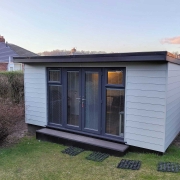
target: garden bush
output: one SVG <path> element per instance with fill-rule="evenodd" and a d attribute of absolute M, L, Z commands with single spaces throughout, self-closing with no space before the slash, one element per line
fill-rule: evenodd
<path fill-rule="evenodd" d="M 14 129 L 17 122 L 23 119 L 24 119 L 24 103 L 22 102 L 18 104 L 13 103 L 7 100 L 5 101 L 3 100 L 2 102 L 0 99 L 0 145 L 4 140 Z"/>
<path fill-rule="evenodd" d="M 8 135 L 9 134 L 8 131 L 8 126 L 6 122 L 7 121 L 1 120 L 0 123 L 0 145 Z M 0 118 L 1 119 L 2 119 L 1 115 Z"/>
<path fill-rule="evenodd" d="M 12 102 L 15 103 L 19 103 L 23 101 L 24 99 L 24 76 L 23 72 L 13 71 L 9 72 L 0 72 L 0 98 L 3 99 L 8 99 Z"/>
<path fill-rule="evenodd" d="M 0 145 L 13 129 L 13 127 L 16 123 L 18 120 L 22 120 L 23 117 L 24 119 L 24 76 L 22 72 L 0 72 Z"/>

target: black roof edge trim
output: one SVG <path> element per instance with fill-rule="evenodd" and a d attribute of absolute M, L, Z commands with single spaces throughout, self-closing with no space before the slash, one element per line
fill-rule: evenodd
<path fill-rule="evenodd" d="M 24 60 L 18 59 L 14 59 L 14 62 L 27 63 L 86 63 L 90 62 L 88 63 L 108 62 L 147 62 L 145 61 L 153 62 L 151 61 L 159 62 L 157 61 L 165 62 L 166 60 L 166 56 L 164 55 L 156 55 L 154 56 L 134 56 L 116 57 L 100 57 L 96 58 L 92 57 L 86 58 L 87 57 L 81 58 L 76 58 L 78 59 L 70 58 L 56 58 L 52 57 L 44 59 L 45 58 L 35 59 L 22 59 Z"/>
<path fill-rule="evenodd" d="M 169 62 L 173 63 L 178 64 L 180 65 L 180 59 L 179 59 L 173 54 L 166 51 L 158 51 L 154 52 L 142 52 L 124 53 L 120 53 L 102 54 L 98 54 L 78 55 L 58 56 L 42 56 L 22 57 L 14 57 L 14 62 L 17 63 L 65 63 L 89 63 L 111 62 L 109 63 L 114 62 Z"/>
<path fill-rule="evenodd" d="M 71 55 L 55 56 L 39 56 L 23 57 L 14 57 L 14 59 L 38 59 L 42 58 L 44 59 L 48 58 L 46 59 L 53 58 L 68 58 L 66 59 L 71 58 L 90 58 L 94 57 L 92 58 L 105 57 L 119 57 L 134 56 L 138 56 L 155 55 L 167 55 L 168 52 L 166 51 L 153 51 L 151 52 L 136 52 L 120 53 L 114 53 L 98 54 L 91 54 L 75 55 Z"/>

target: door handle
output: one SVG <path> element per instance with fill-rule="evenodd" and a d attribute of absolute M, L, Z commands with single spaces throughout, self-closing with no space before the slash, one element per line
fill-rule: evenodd
<path fill-rule="evenodd" d="M 82 108 L 84 108 L 84 101 L 87 99 L 82 98 Z"/>
<path fill-rule="evenodd" d="M 75 99 L 80 100 L 82 98 L 77 98 Z"/>

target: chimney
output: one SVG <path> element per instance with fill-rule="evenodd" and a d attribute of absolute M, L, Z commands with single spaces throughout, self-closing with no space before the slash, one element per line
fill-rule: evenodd
<path fill-rule="evenodd" d="M 0 42 L 5 42 L 5 41 L 4 37 L 0 35 Z"/>

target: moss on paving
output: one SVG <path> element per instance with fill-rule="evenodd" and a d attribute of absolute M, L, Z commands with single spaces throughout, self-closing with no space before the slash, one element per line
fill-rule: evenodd
<path fill-rule="evenodd" d="M 115 157 L 111 156 L 102 162 L 87 161 L 86 158 L 91 152 L 89 151 L 85 151 L 78 155 L 74 157 L 61 153 L 66 147 L 62 145 L 39 141 L 34 138 L 24 138 L 20 143 L 15 146 L 11 148 L 4 149 L 0 149 L 0 180 L 7 179 L 19 180 L 23 179 L 26 180 L 30 179 L 35 180 L 55 180 L 59 179 L 72 180 L 82 180 L 80 179 L 91 180 L 111 180 L 126 179 L 139 180 L 143 179 L 150 180 L 166 180 L 170 180 L 179 179 L 180 173 L 157 172 L 157 164 L 159 161 L 164 162 L 180 162 L 180 149 L 172 145 L 163 156 L 159 156 L 155 154 L 129 153 L 123 157 Z M 136 171 L 120 169 L 116 168 L 118 164 L 122 158 L 125 159 L 129 159 L 140 160 L 142 163 L 140 170 Z"/>

